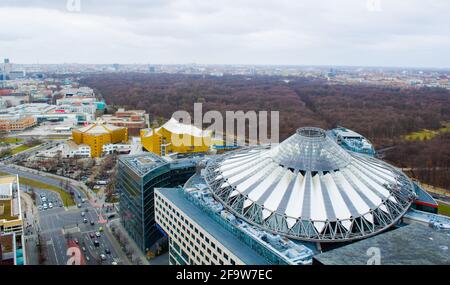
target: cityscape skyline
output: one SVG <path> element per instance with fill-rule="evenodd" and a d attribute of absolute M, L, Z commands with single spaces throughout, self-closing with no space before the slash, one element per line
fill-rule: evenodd
<path fill-rule="evenodd" d="M 1 1 L 0 25 L 11 27 L 0 32 L 0 49 L 17 63 L 46 63 L 51 64 L 69 62 L 106 64 L 115 62 L 120 64 L 148 62 L 155 64 L 197 63 L 202 64 L 290 65 L 370 66 L 432 68 L 450 68 L 450 58 L 445 54 L 450 46 L 450 23 L 443 13 L 449 9 L 449 3 L 438 0 L 425 4 L 421 1 L 377 1 L 354 0 L 337 3 L 330 1 L 321 1 L 317 3 L 292 3 L 288 1 L 267 1 L 263 2 L 245 1 L 235 5 L 222 1 L 203 2 L 182 0 L 172 1 L 135 1 L 125 4 L 118 1 L 80 1 L 79 10 L 70 8 L 67 1 L 49 0 L 45 1 Z M 20 19 L 22 25 L 7 25 L 15 19 Z"/>

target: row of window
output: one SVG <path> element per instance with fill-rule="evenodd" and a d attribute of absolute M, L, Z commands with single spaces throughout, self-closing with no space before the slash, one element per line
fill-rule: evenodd
<path fill-rule="evenodd" d="M 162 199 L 159 195 L 155 195 L 156 199 L 156 211 L 157 215 L 160 219 L 158 223 L 169 231 L 171 237 L 179 242 L 196 260 L 198 264 L 201 262 L 200 256 L 208 263 L 225 265 L 223 264 L 230 264 L 234 265 L 236 262 L 207 236 L 202 232 L 187 219 L 169 204 L 166 200 Z"/>

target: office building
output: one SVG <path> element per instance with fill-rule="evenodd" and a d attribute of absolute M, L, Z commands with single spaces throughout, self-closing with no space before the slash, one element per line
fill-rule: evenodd
<path fill-rule="evenodd" d="M 120 156 L 119 160 L 118 183 L 118 190 L 120 194 L 120 212 L 121 222 L 130 236 L 144 253 L 153 250 L 155 245 L 163 236 L 162 232 L 158 228 L 155 223 L 154 212 L 154 187 L 175 187 L 179 185 L 183 185 L 195 171 L 197 159 L 186 159 L 169 162 L 162 158 L 152 153 L 143 153 L 145 154 L 126 156 Z"/>
<path fill-rule="evenodd" d="M 26 260 L 24 252 L 23 225 L 21 209 L 19 180 L 18 176 L 2 176 L 0 179 L 0 265 L 22 265 L 26 264 Z"/>
<path fill-rule="evenodd" d="M 37 122 L 36 118 L 32 116 L 26 116 L 18 114 L 13 115 L 7 114 L 5 115 L 0 115 L 0 131 L 8 132 L 15 131 L 22 131 L 32 127 L 36 126 Z"/>
<path fill-rule="evenodd" d="M 144 129 L 148 127 L 148 114 L 143 110 L 130 110 L 120 109 L 113 115 L 104 115 L 100 118 L 108 124 L 109 124 L 121 127 L 126 127 L 128 130 L 128 136 L 139 136 L 141 129 Z"/>

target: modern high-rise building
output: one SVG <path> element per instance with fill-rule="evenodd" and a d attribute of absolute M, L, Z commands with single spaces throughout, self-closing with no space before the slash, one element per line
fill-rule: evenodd
<path fill-rule="evenodd" d="M 119 159 L 118 184 L 118 190 L 120 194 L 120 215 L 122 224 L 130 236 L 136 243 L 143 252 L 148 252 L 163 235 L 155 223 L 154 214 L 154 187 L 175 187 L 184 184 L 195 172 L 197 160 L 193 158 L 180 160 L 169 162 L 162 158 L 152 153 L 145 153 L 131 156 L 121 156 Z"/>
<path fill-rule="evenodd" d="M 301 128 L 288 139 L 274 147 L 257 146 L 204 159 L 198 166 L 202 170 L 188 180 L 184 187 L 175 189 L 155 189 L 155 220 L 169 237 L 170 264 L 311 264 L 314 256 L 335 248 L 379 236 L 402 227 L 408 222 L 431 223 L 438 220 L 440 228 L 450 227 L 450 219 L 437 215 L 411 209 L 412 204 L 418 199 L 413 182 L 400 170 L 369 155 L 351 151 L 340 146 L 330 134 L 319 128 Z M 428 257 L 431 261 L 434 253 L 430 252 Z"/>
<path fill-rule="evenodd" d="M 22 265 L 26 264 L 24 239 L 23 238 L 23 225 L 21 207 L 19 180 L 18 176 L 2 176 L 0 179 L 0 265 Z"/>

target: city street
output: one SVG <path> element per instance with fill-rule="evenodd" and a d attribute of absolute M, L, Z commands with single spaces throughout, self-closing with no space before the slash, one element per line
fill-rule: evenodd
<path fill-rule="evenodd" d="M 114 239 L 107 226 L 106 209 L 97 199 L 88 200 L 86 194 L 78 188 L 69 183 L 67 188 L 72 191 L 76 206 L 65 208 L 59 195 L 55 192 L 43 189 L 34 189 L 35 193 L 36 205 L 30 208 L 28 204 L 24 225 L 27 259 L 35 262 L 39 260 L 39 239 L 40 235 L 41 246 L 44 258 L 43 265 L 65 265 L 71 257 L 66 254 L 69 247 L 79 247 L 82 254 L 82 264 L 129 264 L 128 259 L 122 251 L 119 244 Z M 54 186 L 61 187 L 61 180 L 51 177 L 41 175 L 36 171 L 28 171 L 5 165 L 0 165 L 0 171 L 39 181 Z M 22 189 L 27 195 L 31 194 L 29 187 L 22 185 Z M 54 205 L 52 209 L 48 208 L 50 202 Z M 47 204 L 47 210 L 42 206 Z M 100 236 L 94 236 L 98 232 Z M 99 241 L 96 246 L 95 241 Z"/>

